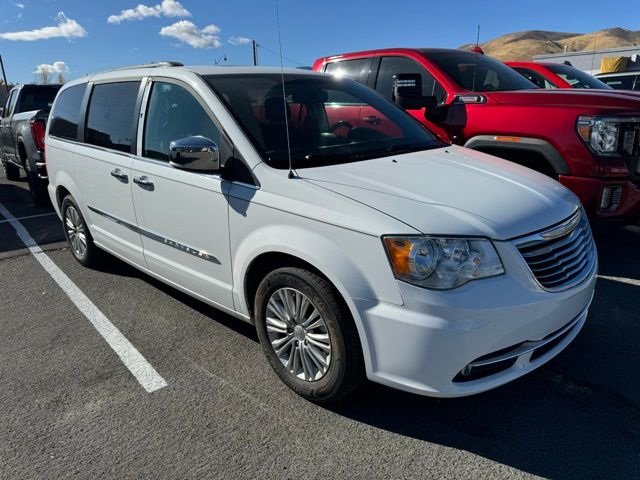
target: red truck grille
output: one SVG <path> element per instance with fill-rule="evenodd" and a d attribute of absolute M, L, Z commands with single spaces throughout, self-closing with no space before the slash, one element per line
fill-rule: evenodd
<path fill-rule="evenodd" d="M 629 170 L 631 177 L 636 179 L 640 179 L 640 125 L 637 123 L 629 123 L 622 126 L 621 144 L 619 150 Z"/>

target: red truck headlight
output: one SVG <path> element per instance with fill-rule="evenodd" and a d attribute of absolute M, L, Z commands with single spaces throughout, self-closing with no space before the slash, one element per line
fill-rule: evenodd
<path fill-rule="evenodd" d="M 619 144 L 621 119 L 616 118 L 580 116 L 577 122 L 577 132 L 594 153 L 598 155 L 607 156 L 619 155 Z"/>

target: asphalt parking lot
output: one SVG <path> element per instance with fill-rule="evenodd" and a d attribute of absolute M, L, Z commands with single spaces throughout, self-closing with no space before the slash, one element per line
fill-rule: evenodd
<path fill-rule="evenodd" d="M 33 207 L 25 183 L 0 180 L 0 202 L 25 228 L 53 262 L 149 362 L 168 385 L 148 393 L 94 327 L 21 241 L 11 223 L 0 217 L 0 477 L 8 479 L 64 478 L 428 478 L 521 478 L 535 476 L 557 478 L 640 478 L 640 227 L 597 229 L 601 276 L 588 322 L 574 343 L 551 362 L 526 377 L 491 392 L 463 399 L 441 400 L 416 396 L 370 384 L 353 397 L 331 407 L 320 407 L 300 399 L 280 382 L 263 357 L 253 327 L 169 288 L 111 257 L 98 271 L 82 268 L 65 248 L 60 222 L 50 209 Z"/>

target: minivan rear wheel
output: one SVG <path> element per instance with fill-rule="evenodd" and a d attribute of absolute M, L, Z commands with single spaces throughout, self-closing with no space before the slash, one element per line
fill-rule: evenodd
<path fill-rule="evenodd" d="M 62 201 L 61 208 L 64 234 L 71 252 L 78 262 L 84 266 L 90 267 L 95 265 L 99 262 L 100 253 L 99 249 L 95 246 L 91 235 L 78 206 L 71 195 L 67 195 Z"/>
<path fill-rule="evenodd" d="M 294 391 L 306 399 L 319 403 L 335 401 L 343 397 L 355 389 L 363 379 L 362 353 L 356 329 L 350 314 L 333 285 L 324 278 L 306 269 L 294 267 L 285 267 L 270 272 L 262 281 L 257 289 L 254 307 L 257 333 L 263 350 L 269 362 L 282 381 Z"/>

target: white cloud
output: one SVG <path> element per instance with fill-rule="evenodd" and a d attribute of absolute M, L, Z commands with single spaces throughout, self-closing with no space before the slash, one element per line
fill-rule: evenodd
<path fill-rule="evenodd" d="M 169 26 L 163 27 L 159 32 L 162 36 L 175 38 L 195 48 L 216 48 L 221 46 L 222 44 L 218 35 L 221 29 L 215 25 L 208 25 L 201 29 L 191 22 L 186 20 L 181 20 Z"/>
<path fill-rule="evenodd" d="M 13 3 L 14 5 L 15 6 L 20 9 L 24 9 L 25 7 L 25 5 L 21 3 Z"/>
<path fill-rule="evenodd" d="M 56 18 L 58 22 L 58 26 L 53 26 L 27 31 L 0 33 L 0 38 L 13 41 L 34 41 L 38 40 L 63 37 L 68 39 L 85 37 L 87 34 L 86 30 L 79 24 L 75 20 L 67 18 L 63 12 L 59 12 Z"/>
<path fill-rule="evenodd" d="M 139 20 L 149 17 L 159 17 L 163 16 L 168 17 L 191 17 L 191 13 L 183 7 L 181 3 L 176 0 L 164 0 L 159 4 L 151 7 L 141 4 L 132 9 L 122 10 L 119 15 L 112 15 L 107 18 L 108 23 L 117 24 L 121 23 L 122 21 Z"/>
<path fill-rule="evenodd" d="M 33 73 L 38 75 L 43 73 L 52 74 L 56 74 L 65 73 L 69 72 L 69 69 L 65 62 L 61 61 L 57 61 L 52 64 L 42 64 L 38 65 Z"/>
<path fill-rule="evenodd" d="M 251 43 L 251 39 L 250 39 L 246 37 L 234 36 L 229 39 L 229 43 L 233 45 L 246 45 Z"/>

